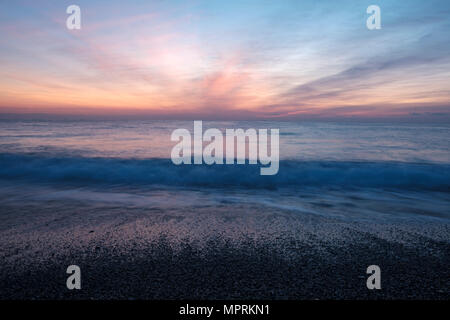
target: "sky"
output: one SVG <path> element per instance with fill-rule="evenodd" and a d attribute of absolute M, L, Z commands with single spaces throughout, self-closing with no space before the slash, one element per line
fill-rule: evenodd
<path fill-rule="evenodd" d="M 355 0 L 351 1 L 285 0 L 204 0 L 131 0 L 127 1 L 65 0 L 14 1 L 0 0 L 0 117 L 10 114 L 106 115 L 148 117 L 159 119 L 264 119 L 287 120 L 294 119 L 393 119 L 450 120 L 450 1 Z M 81 8 L 81 30 L 69 30 L 66 26 L 66 7 L 74 4 Z M 370 30 L 366 27 L 367 7 L 374 4 L 381 8 L 381 30 Z"/>

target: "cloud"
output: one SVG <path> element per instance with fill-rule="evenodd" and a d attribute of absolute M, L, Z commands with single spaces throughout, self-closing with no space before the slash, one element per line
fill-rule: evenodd
<path fill-rule="evenodd" d="M 124 6 L 114 0 L 107 6 L 95 1 L 82 2 L 83 16 L 82 31 L 68 31 L 65 27 L 65 11 L 49 2 L 42 8 L 35 6 L 27 12 L 21 3 L 8 9 L 8 20 L 0 25 L 0 60 L 4 66 L 0 72 L 0 98 L 2 106 L 54 110 L 60 112 L 104 112 L 131 113 L 170 117 L 267 118 L 285 119 L 302 117 L 391 116 L 419 114 L 424 116 L 426 111 L 413 108 L 430 108 L 428 116 L 449 112 L 445 107 L 434 112 L 436 106 L 449 104 L 450 45 L 447 34 L 449 23 L 447 2 L 434 2 L 435 6 L 410 6 L 382 4 L 384 14 L 382 30 L 371 32 L 365 29 L 365 8 L 360 4 L 325 2 L 266 3 L 250 4 L 230 2 L 225 5 L 201 1 L 187 5 L 162 2 L 144 2 L 131 6 Z"/>

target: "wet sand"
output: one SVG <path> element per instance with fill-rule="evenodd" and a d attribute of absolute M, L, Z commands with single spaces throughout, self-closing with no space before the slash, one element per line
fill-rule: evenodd
<path fill-rule="evenodd" d="M 183 210 L 157 207 L 98 205 L 75 201 L 26 201 L 20 204 L 1 199 L 0 250 L 0 299 L 450 299 L 450 223 L 441 223 L 344 222 L 337 219 L 248 204 L 228 204 L 221 206 L 188 206 Z M 82 289 L 70 291 L 66 287 L 66 267 L 73 264 L 80 266 L 82 275 Z M 380 265 L 382 290 L 367 290 L 366 285 L 366 268 L 373 264 Z"/>

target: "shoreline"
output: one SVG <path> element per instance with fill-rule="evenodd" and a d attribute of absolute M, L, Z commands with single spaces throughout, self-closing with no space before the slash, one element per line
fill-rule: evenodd
<path fill-rule="evenodd" d="M 209 300 L 226 299 L 449 299 L 450 259 L 450 223 L 375 223 L 371 225 L 291 212 L 287 210 L 236 204 L 219 207 L 187 208 L 183 211 L 157 208 L 92 207 L 48 201 L 47 205 L 2 206 L 2 211 L 7 210 L 9 223 L 0 230 L 1 245 L 0 299 L 205 299 Z M 73 264 L 80 265 L 82 276 L 82 290 L 66 290 L 66 267 Z M 382 290 L 368 290 L 366 286 L 366 268 L 373 264 L 379 265 L 382 273 Z M 51 205 L 61 206 L 64 210 L 56 211 Z"/>

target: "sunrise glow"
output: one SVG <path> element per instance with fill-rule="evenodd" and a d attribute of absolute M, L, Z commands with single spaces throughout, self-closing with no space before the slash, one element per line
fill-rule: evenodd
<path fill-rule="evenodd" d="M 311 2 L 293 1 L 288 5 L 274 1 L 188 1 L 184 2 L 138 1 L 132 6 L 124 6 L 115 1 L 80 1 L 82 15 L 82 30 L 67 30 L 66 25 L 68 0 L 57 6 L 41 1 L 34 3 L 22 1 L 0 4 L 0 113 L 22 113 L 146 115 L 157 118 L 250 119 L 282 119 L 358 117 L 448 117 L 450 113 L 450 46 L 445 28 L 449 26 L 448 9 L 418 1 L 411 3 L 379 1 L 383 14 L 383 29 L 368 30 L 365 24 L 368 1 L 336 3 L 332 1 Z"/>

